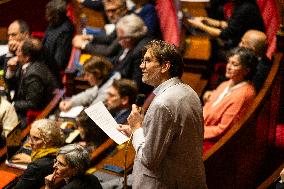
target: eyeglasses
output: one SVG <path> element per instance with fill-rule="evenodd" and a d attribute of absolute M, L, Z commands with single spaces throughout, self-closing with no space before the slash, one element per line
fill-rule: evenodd
<path fill-rule="evenodd" d="M 108 13 L 115 13 L 123 7 L 120 6 L 115 8 L 109 9 L 105 9 L 105 12 Z"/>
<path fill-rule="evenodd" d="M 143 66 L 150 65 L 148 64 L 154 63 L 158 63 L 156 64 L 160 65 L 158 61 L 156 59 L 152 59 L 148 57 L 141 59 L 141 64 L 143 64 Z"/>
<path fill-rule="evenodd" d="M 29 141 L 30 139 L 30 143 L 33 143 L 44 140 L 42 138 L 31 135 L 30 134 Z"/>

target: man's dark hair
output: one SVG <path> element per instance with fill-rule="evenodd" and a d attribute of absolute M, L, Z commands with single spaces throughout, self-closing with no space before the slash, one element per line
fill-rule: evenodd
<path fill-rule="evenodd" d="M 112 85 L 118 92 L 121 97 L 125 97 L 128 96 L 129 101 L 129 105 L 134 104 L 135 102 L 138 91 L 138 89 L 137 85 L 134 81 L 127 79 L 122 79 L 118 80 L 114 80 Z"/>
<path fill-rule="evenodd" d="M 177 77 L 181 78 L 181 77 L 183 73 L 183 67 L 184 65 L 182 56 L 179 50 L 176 46 L 169 44 L 164 41 L 160 40 L 154 40 L 152 41 L 151 41 L 144 47 L 143 51 L 143 55 L 150 49 L 152 53 L 152 54 L 160 64 L 161 65 L 167 62 L 169 62 L 171 66 L 170 67 L 169 72 L 171 77 Z"/>
<path fill-rule="evenodd" d="M 46 16 L 48 21 L 50 25 L 54 26 L 61 25 L 59 24 L 63 23 L 67 16 L 66 17 L 67 6 L 66 1 L 62 0 L 50 0 L 46 6 Z"/>
<path fill-rule="evenodd" d="M 27 23 L 27 22 L 21 19 L 16 20 L 14 21 L 17 22 L 19 25 L 20 32 L 23 33 L 27 32 L 28 34 L 30 31 L 29 27 Z"/>
<path fill-rule="evenodd" d="M 42 45 L 39 39 L 33 38 L 28 38 L 30 39 L 25 39 L 22 46 L 22 49 L 21 49 L 24 56 L 28 56 L 30 59 L 30 61 L 34 61 L 39 59 L 40 58 L 41 58 L 42 49 Z"/>

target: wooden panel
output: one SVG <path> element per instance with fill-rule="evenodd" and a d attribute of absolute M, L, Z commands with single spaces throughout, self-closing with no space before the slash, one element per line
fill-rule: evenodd
<path fill-rule="evenodd" d="M 190 86 L 195 90 L 196 87 L 200 81 L 201 77 L 201 74 L 194 73 L 188 72 L 184 72 L 181 79 L 182 81 Z"/>
<path fill-rule="evenodd" d="M 201 60 L 208 61 L 210 57 L 211 53 L 211 45 L 209 36 L 196 36 L 190 35 L 192 36 L 188 36 L 185 40 L 186 40 L 186 48 L 184 56 L 184 58 L 188 59 Z"/>
<path fill-rule="evenodd" d="M 3 41 L 7 41 L 7 28 L 5 27 L 0 27 L 0 42 Z"/>
<path fill-rule="evenodd" d="M 188 13 L 192 16 L 196 17 L 197 16 L 205 16 L 203 17 L 207 16 L 207 13 L 205 9 L 207 5 L 208 7 L 208 3 L 204 2 L 182 2 L 181 6 L 183 11 Z"/>
<path fill-rule="evenodd" d="M 102 14 L 103 13 L 101 13 L 97 11 L 95 11 L 89 8 L 83 7 L 82 9 L 82 13 L 84 13 L 87 17 L 87 26 L 89 26 L 99 28 L 103 28 L 105 24 L 104 18 Z"/>
<path fill-rule="evenodd" d="M 74 11 L 76 22 L 75 20 L 77 31 L 80 32 L 80 26 L 82 19 L 82 17 L 86 17 L 87 22 L 86 25 L 89 26 L 97 28 L 103 28 L 105 24 L 105 22 L 103 14 L 101 12 L 93 10 L 82 5 L 76 2 L 76 0 L 72 0 L 72 6 L 74 7 Z"/>

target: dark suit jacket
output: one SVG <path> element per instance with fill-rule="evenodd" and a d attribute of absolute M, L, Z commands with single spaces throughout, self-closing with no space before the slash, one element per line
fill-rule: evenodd
<path fill-rule="evenodd" d="M 45 32 L 45 36 L 43 40 L 44 54 L 44 56 L 45 60 L 51 71 L 56 77 L 59 81 L 61 83 L 59 70 L 60 71 L 64 71 L 68 63 L 71 54 L 72 46 L 72 40 L 74 32 L 74 27 L 72 23 L 68 17 L 67 16 L 65 20 L 61 25 L 57 26 L 49 26 Z"/>
<path fill-rule="evenodd" d="M 42 110 L 48 103 L 52 98 L 54 89 L 57 87 L 57 83 L 54 77 L 51 73 L 46 65 L 40 62 L 31 62 L 29 66 L 26 69 L 24 73 L 21 73 L 21 68 L 17 71 L 14 78 L 16 78 L 16 83 L 9 83 L 16 85 L 15 96 L 13 100 L 14 102 L 14 106 L 18 114 L 25 116 L 28 109 L 37 110 Z"/>
<path fill-rule="evenodd" d="M 256 71 L 252 79 L 252 82 L 257 92 L 259 92 L 259 91 L 263 85 L 267 77 L 272 65 L 272 63 L 265 55 L 265 57 L 260 59 L 256 67 Z"/>
<path fill-rule="evenodd" d="M 61 188 L 62 189 L 79 189 L 77 188 L 84 189 L 102 189 L 102 187 L 97 177 L 93 175 L 81 175 L 83 176 L 78 176 L 71 179 L 72 180 Z"/>
<path fill-rule="evenodd" d="M 111 35 L 106 35 L 94 36 L 94 38 L 92 42 L 87 44 L 84 50 L 82 51 L 91 54 L 105 56 L 111 58 L 118 54 L 122 48 L 118 42 L 116 31 L 115 31 L 110 34 Z"/>
<path fill-rule="evenodd" d="M 134 80 L 137 84 L 139 88 L 139 92 L 146 94 L 150 93 L 152 91 L 152 87 L 143 83 L 142 82 L 142 73 L 140 67 L 142 56 L 142 50 L 145 45 L 154 38 L 146 35 L 143 39 L 142 37 L 138 42 L 137 40 L 137 45 L 127 53 L 126 57 L 121 61 L 119 61 L 119 58 L 123 52 L 123 50 L 120 51 L 120 52 L 115 58 L 113 62 L 114 66 L 114 70 L 120 72 L 122 76 L 122 78 L 125 78 Z"/>
<path fill-rule="evenodd" d="M 36 160 L 29 164 L 27 168 L 24 172 L 22 176 L 20 178 L 14 189 L 38 189 L 44 185 L 44 179 L 45 177 L 53 172 L 53 165 L 55 157 L 56 156 L 47 156 Z"/>

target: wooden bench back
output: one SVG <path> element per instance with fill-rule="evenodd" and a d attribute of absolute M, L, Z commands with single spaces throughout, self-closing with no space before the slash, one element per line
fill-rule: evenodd
<path fill-rule="evenodd" d="M 244 189 L 249 188 L 255 188 L 256 179 L 265 158 L 268 154 L 268 150 L 274 140 L 275 133 L 275 129 L 278 119 L 280 96 L 280 90 L 283 72 L 282 73 L 283 65 L 280 64 L 282 60 L 282 53 L 276 53 L 274 57 L 273 65 L 265 82 L 262 88 L 244 117 L 229 130 L 203 157 L 206 171 L 208 188 L 214 188 L 218 189 L 227 188 L 235 189 L 240 188 Z"/>

